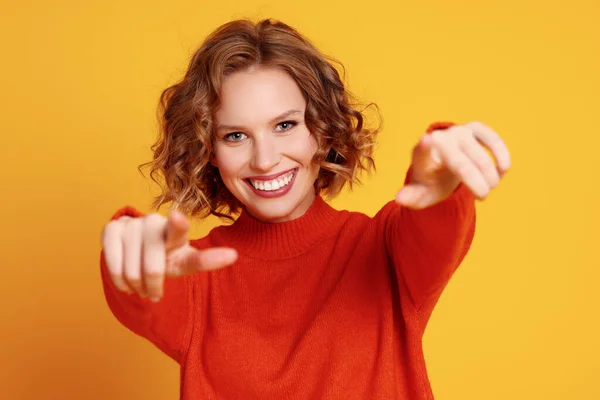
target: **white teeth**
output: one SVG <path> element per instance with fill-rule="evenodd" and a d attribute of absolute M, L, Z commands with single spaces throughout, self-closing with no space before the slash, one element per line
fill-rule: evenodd
<path fill-rule="evenodd" d="M 280 189 L 283 187 L 288 185 L 291 181 L 294 175 L 293 171 L 283 176 L 279 177 L 270 181 L 254 180 L 250 180 L 250 182 L 254 187 L 256 189 L 266 191 L 272 191 Z"/>

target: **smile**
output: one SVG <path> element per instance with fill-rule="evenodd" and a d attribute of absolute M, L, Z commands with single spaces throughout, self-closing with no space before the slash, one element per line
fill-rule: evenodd
<path fill-rule="evenodd" d="M 248 179 L 249 181 L 255 189 L 266 191 L 272 191 L 277 190 L 286 186 L 291 182 L 294 176 L 295 170 L 293 170 L 281 175 L 275 179 L 267 180 L 252 179 Z"/>
<path fill-rule="evenodd" d="M 246 179 L 245 180 L 254 191 L 257 194 L 264 197 L 272 197 L 282 195 L 287 193 L 293 184 L 297 172 L 297 168 L 274 176 L 272 175 L 264 177 L 254 177 Z"/>

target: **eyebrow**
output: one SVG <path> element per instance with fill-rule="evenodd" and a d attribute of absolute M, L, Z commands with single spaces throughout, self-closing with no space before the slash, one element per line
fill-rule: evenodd
<path fill-rule="evenodd" d="M 272 119 L 269 124 L 273 124 L 276 122 L 289 117 L 296 114 L 300 114 L 302 111 L 294 109 L 285 112 Z M 219 125 L 217 126 L 217 130 L 245 130 L 245 127 L 241 126 L 231 125 L 226 125 L 222 124 L 224 125 Z"/>

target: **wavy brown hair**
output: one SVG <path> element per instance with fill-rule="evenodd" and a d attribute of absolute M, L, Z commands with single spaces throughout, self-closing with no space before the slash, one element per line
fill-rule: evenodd
<path fill-rule="evenodd" d="M 365 110 L 372 106 L 378 111 L 377 105 L 370 103 L 359 112 L 333 63 L 343 66 L 335 60 L 322 54 L 311 42 L 287 24 L 269 18 L 255 23 L 248 20 L 235 20 L 222 25 L 210 34 L 193 56 L 184 77 L 178 82 L 164 90 L 160 99 L 158 114 L 161 128 L 158 140 L 152 147 L 153 160 L 139 167 L 151 166 L 151 179 L 161 186 L 162 192 L 154 201 L 153 206 L 157 208 L 171 201 L 173 207 L 189 215 L 205 217 L 211 214 L 229 219 L 241 210 L 241 204 L 227 189 L 221 179 L 218 169 L 210 164 L 214 137 L 214 115 L 219 106 L 219 95 L 223 79 L 230 74 L 256 66 L 277 67 L 285 71 L 295 80 L 306 99 L 305 123 L 319 145 L 313 161 L 322 167 L 314 185 L 316 192 L 331 197 L 337 195 L 346 184 L 351 188 L 354 183 L 360 183 L 359 173 L 374 170 L 373 147 L 380 126 L 367 127 Z"/>

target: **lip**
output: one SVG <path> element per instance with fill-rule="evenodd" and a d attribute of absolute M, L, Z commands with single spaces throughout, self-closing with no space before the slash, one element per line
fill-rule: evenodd
<path fill-rule="evenodd" d="M 267 181 L 272 180 L 288 173 L 293 171 L 297 171 L 299 169 L 297 168 L 293 168 L 288 170 L 281 172 L 268 175 L 254 176 L 248 177 L 244 179 L 246 180 L 248 179 L 253 180 L 260 180 Z"/>
<path fill-rule="evenodd" d="M 273 198 L 282 196 L 288 193 L 294 185 L 296 177 L 298 173 L 298 168 L 294 168 L 283 172 L 274 174 L 257 177 L 253 177 L 244 179 L 245 182 L 255 194 L 261 197 L 266 198 Z M 294 171 L 292 179 L 289 184 L 277 190 L 271 191 L 264 191 L 257 189 L 250 183 L 250 179 L 257 180 L 271 180 L 288 173 Z"/>

